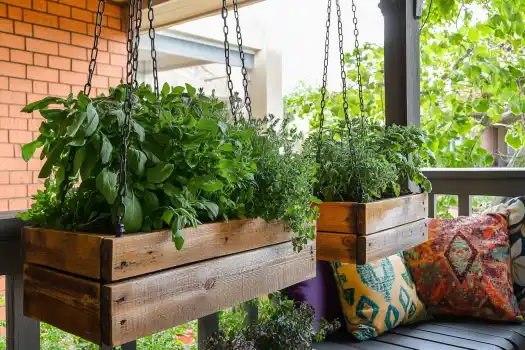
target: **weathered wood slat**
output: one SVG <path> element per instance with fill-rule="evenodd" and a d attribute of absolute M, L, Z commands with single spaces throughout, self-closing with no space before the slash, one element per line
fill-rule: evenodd
<path fill-rule="evenodd" d="M 186 264 L 241 252 L 290 241 L 292 233 L 283 222 L 276 222 L 268 223 L 260 218 L 251 220 L 239 220 L 201 225 L 197 229 L 191 228 L 185 229 L 185 245 L 181 251 L 177 251 L 173 244 L 171 231 L 160 231 L 147 234 L 140 234 L 128 235 L 120 238 L 110 237 L 104 238 L 102 252 L 104 269 L 102 278 L 107 281 L 115 281 Z"/>
<path fill-rule="evenodd" d="M 87 279 L 83 279 L 34 265 L 26 264 L 24 275 L 24 315 L 50 324 L 70 333 L 74 334 L 92 342 L 100 343 L 100 285 Z"/>
<path fill-rule="evenodd" d="M 443 322 L 438 324 L 439 325 L 453 329 L 460 329 L 477 333 L 482 334 L 488 335 L 494 338 L 499 337 L 505 339 L 509 342 L 515 345 L 519 346 L 519 344 L 523 342 L 523 338 L 521 335 L 514 332 L 503 329 L 498 329 L 489 327 L 481 322 L 471 322 L 467 323 L 459 322 Z"/>
<path fill-rule="evenodd" d="M 111 331 L 102 335 L 105 343 L 117 345 L 208 315 L 222 309 L 292 285 L 304 280 L 315 277 L 315 244 L 311 245 L 300 253 L 295 253 L 291 242 L 189 265 L 143 277 L 103 286 L 103 298 L 110 301 L 110 315 Z"/>
<path fill-rule="evenodd" d="M 366 264 L 379 259 L 387 257 L 415 246 L 428 240 L 427 218 L 421 220 L 369 235 L 363 236 L 359 236 L 352 234 L 348 234 L 321 232 L 317 232 L 317 259 L 327 261 L 337 261 L 348 263 Z"/>
<path fill-rule="evenodd" d="M 320 215 L 317 225 L 317 230 L 322 232 L 345 233 L 352 233 L 360 235 L 369 235 L 394 227 L 420 220 L 428 217 L 428 193 L 421 193 L 368 203 L 326 202 L 319 205 Z"/>

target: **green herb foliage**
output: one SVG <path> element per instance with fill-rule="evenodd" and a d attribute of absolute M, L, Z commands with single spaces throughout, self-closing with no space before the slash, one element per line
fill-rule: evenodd
<path fill-rule="evenodd" d="M 342 122 L 331 125 L 324 131 L 321 146 L 316 191 L 323 200 L 330 201 L 368 202 L 384 198 L 395 197 L 410 193 L 409 184 L 409 179 L 427 191 L 431 191 L 431 184 L 420 170 L 423 165 L 434 163 L 434 156 L 426 144 L 426 138 L 424 134 L 419 128 L 412 126 L 407 127 L 399 126 L 385 126 L 378 123 L 363 126 L 354 119 L 350 137 Z M 314 132 L 306 143 L 307 153 L 317 154 L 319 146 L 319 132 Z"/>
<path fill-rule="evenodd" d="M 101 96 L 91 99 L 80 93 L 75 100 L 72 94 L 66 99 L 49 97 L 26 106 L 24 112 L 40 111 L 44 118 L 38 139 L 24 146 L 22 152 L 24 159 L 29 160 L 38 148 L 42 148 L 41 158 L 46 160 L 39 175 L 46 180 L 46 189 L 35 196 L 36 202 L 23 218 L 37 225 L 59 229 L 99 232 L 110 232 L 115 223 L 120 171 L 120 153 L 126 151 L 128 156 L 127 187 L 121 210 L 125 209 L 124 224 L 127 233 L 171 227 L 176 248 L 181 249 L 184 243 L 184 228 L 202 223 L 232 218 L 261 217 L 267 220 L 286 220 L 295 233 L 294 242 L 298 250 L 309 240 L 314 238 L 316 213 L 310 206 L 314 175 L 313 159 L 307 155 L 294 152 L 294 145 L 302 139 L 300 134 L 274 118 L 257 121 L 243 121 L 235 125 L 230 121 L 223 102 L 191 87 L 171 87 L 166 84 L 157 98 L 149 86 L 142 85 L 133 92 L 133 106 L 127 150 L 121 148 L 121 130 L 126 118 L 123 112 L 125 85 L 110 90 L 110 96 Z M 60 105 L 58 109 L 49 106 Z"/>

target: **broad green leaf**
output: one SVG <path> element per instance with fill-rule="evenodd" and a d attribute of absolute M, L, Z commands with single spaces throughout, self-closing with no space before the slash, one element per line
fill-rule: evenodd
<path fill-rule="evenodd" d="M 155 193 L 147 190 L 144 193 L 144 208 L 146 212 L 146 213 L 150 213 L 158 209 L 160 205 L 159 200 Z"/>
<path fill-rule="evenodd" d="M 196 127 L 200 130 L 204 130 L 211 131 L 215 133 L 218 132 L 219 129 L 217 121 L 210 119 L 200 119 L 197 123 Z"/>
<path fill-rule="evenodd" d="M 63 149 L 64 143 L 59 141 L 59 142 L 55 144 L 48 154 L 47 159 L 42 168 L 39 174 L 39 178 L 48 178 L 51 174 L 54 166 L 60 161 L 60 157 L 62 153 Z"/>
<path fill-rule="evenodd" d="M 208 213 L 209 217 L 211 220 L 215 220 L 217 217 L 219 213 L 219 207 L 216 203 L 209 201 L 203 201 L 203 203 L 202 203 L 206 209 L 206 210 Z"/>
<path fill-rule="evenodd" d="M 134 173 L 139 176 L 141 176 L 144 174 L 146 162 L 147 162 L 147 158 L 145 154 L 141 151 L 131 147 L 128 151 L 129 167 L 133 173 Z"/>
<path fill-rule="evenodd" d="M 153 168 L 149 168 L 146 172 L 146 175 L 148 182 L 153 183 L 161 183 L 168 179 L 172 172 L 173 172 L 174 166 L 173 164 L 163 163 L 158 163 L 160 164 L 156 164 Z"/>
<path fill-rule="evenodd" d="M 102 194 L 106 200 L 110 204 L 114 203 L 118 193 L 118 174 L 112 171 L 105 167 L 99 174 L 96 179 L 96 187 Z"/>
<path fill-rule="evenodd" d="M 523 148 L 523 141 L 521 137 L 515 133 L 509 131 L 506 135 L 505 139 L 506 143 L 510 146 L 515 150 L 519 150 L 522 146 Z"/>
<path fill-rule="evenodd" d="M 162 88 L 161 94 L 164 96 L 167 96 L 168 95 L 170 91 L 170 87 L 168 83 L 164 83 L 163 87 Z"/>
<path fill-rule="evenodd" d="M 172 209 L 166 209 L 163 214 L 162 217 L 162 219 L 166 224 L 171 225 L 173 218 L 174 214 Z"/>
<path fill-rule="evenodd" d="M 226 143 L 219 148 L 219 149 L 223 151 L 230 152 L 234 151 L 233 150 L 233 145 L 230 143 Z"/>
<path fill-rule="evenodd" d="M 68 110 L 58 109 L 44 109 L 46 110 L 41 110 L 39 111 L 42 117 L 50 121 L 54 121 L 61 122 L 66 118 L 68 114 Z"/>
<path fill-rule="evenodd" d="M 469 39 L 475 42 L 478 42 L 480 39 L 480 35 L 477 29 L 475 28 L 470 28 L 468 32 L 468 35 Z"/>
<path fill-rule="evenodd" d="M 65 179 L 65 167 L 62 165 L 57 168 L 55 175 L 55 181 L 57 185 L 60 185 Z"/>
<path fill-rule="evenodd" d="M 210 179 L 202 184 L 201 187 L 204 191 L 210 192 L 214 192 L 218 191 L 222 189 L 224 185 L 220 180 L 212 179 Z"/>
<path fill-rule="evenodd" d="M 29 113 L 33 112 L 33 111 L 42 109 L 46 108 L 51 104 L 63 104 L 67 101 L 62 98 L 50 96 L 43 99 L 29 104 L 22 109 L 22 112 Z"/>
<path fill-rule="evenodd" d="M 100 157 L 102 164 L 106 164 L 111 160 L 111 156 L 113 151 L 113 147 L 106 135 L 101 133 L 101 138 L 102 142 L 101 147 Z"/>
<path fill-rule="evenodd" d="M 93 170 L 98 160 L 98 155 L 92 146 L 87 145 L 83 147 L 87 148 L 85 152 L 86 153 L 84 159 L 80 168 L 80 173 L 83 181 L 84 181 L 91 177 L 92 173 Z"/>
<path fill-rule="evenodd" d="M 73 174 L 77 174 L 77 173 L 80 169 L 83 163 L 86 156 L 87 148 L 86 146 L 79 148 L 76 152 L 74 157 L 73 168 Z"/>
<path fill-rule="evenodd" d="M 91 136 L 96 130 L 99 124 L 99 118 L 98 114 L 96 110 L 91 103 L 87 106 L 87 124 L 84 130 L 84 136 L 87 137 Z"/>
<path fill-rule="evenodd" d="M 134 121 L 132 123 L 133 130 L 137 136 L 140 142 L 144 142 L 145 138 L 145 131 L 144 129 L 138 122 Z"/>
<path fill-rule="evenodd" d="M 127 194 L 123 201 L 125 208 L 125 214 L 123 220 L 124 226 L 127 233 L 132 233 L 137 232 L 141 229 L 143 222 L 143 212 L 141 204 L 139 200 L 135 194 L 132 190 L 128 190 Z"/>
<path fill-rule="evenodd" d="M 87 117 L 87 113 L 85 112 L 79 112 L 77 111 L 73 116 L 73 120 L 71 125 L 69 126 L 68 126 L 66 135 L 70 137 L 74 137 L 83 123 L 86 119 Z"/>
<path fill-rule="evenodd" d="M 168 182 L 165 182 L 163 185 L 163 189 L 167 196 L 171 197 L 175 195 L 179 192 L 179 189 Z"/>
<path fill-rule="evenodd" d="M 177 250 L 181 250 L 183 248 L 185 240 L 184 239 L 184 232 L 183 230 L 178 228 L 174 225 L 172 228 L 172 237 L 175 244 Z"/>
<path fill-rule="evenodd" d="M 192 86 L 188 84 L 184 84 L 186 85 L 186 89 L 188 93 L 191 97 L 194 97 L 196 93 L 196 89 Z"/>
<path fill-rule="evenodd" d="M 32 158 L 37 149 L 43 145 L 42 140 L 41 142 L 40 136 L 38 139 L 31 142 L 22 146 L 22 158 L 27 162 Z"/>

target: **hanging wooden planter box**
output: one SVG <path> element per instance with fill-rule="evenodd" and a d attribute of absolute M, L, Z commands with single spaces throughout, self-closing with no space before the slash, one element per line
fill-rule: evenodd
<path fill-rule="evenodd" d="M 24 229 L 25 264 L 24 277 L 24 315 L 50 324 L 94 343 L 117 346 L 213 313 L 217 311 L 315 277 L 315 241 L 298 253 L 294 252 L 289 228 L 281 222 L 267 223 L 261 219 L 207 224 L 185 230 L 185 247 L 180 251 L 176 250 L 171 239 L 171 232 L 167 231 L 128 235 L 118 238 L 113 236 L 61 231 L 30 227 Z"/>
<path fill-rule="evenodd" d="M 320 215 L 317 224 L 317 260 L 336 261 L 349 263 L 364 264 L 383 258 L 425 242 L 428 238 L 427 222 L 428 212 L 428 193 L 410 195 L 368 203 L 332 202 L 326 202 L 319 205 Z"/>

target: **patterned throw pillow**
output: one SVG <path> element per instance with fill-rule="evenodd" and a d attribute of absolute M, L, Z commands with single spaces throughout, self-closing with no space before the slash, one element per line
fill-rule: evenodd
<path fill-rule="evenodd" d="M 521 312 L 525 315 L 525 197 L 518 197 L 496 207 L 488 209 L 488 212 L 506 212 L 509 216 L 509 220 L 508 227 L 509 231 L 511 248 L 510 252 L 511 258 L 511 266 L 513 282 L 514 294 L 516 295 Z"/>
<path fill-rule="evenodd" d="M 494 320 L 523 321 L 512 287 L 510 267 L 509 241 L 506 214 L 485 214 L 478 217 L 462 217 L 444 220 L 436 219 L 429 224 L 429 241 L 405 252 L 407 259 L 418 294 L 430 315 L 441 315 L 470 316 Z"/>
<path fill-rule="evenodd" d="M 337 263 L 333 263 L 334 272 L 338 286 L 343 312 L 349 330 L 358 340 L 367 340 L 377 336 L 401 324 L 405 324 L 417 321 L 426 315 L 423 305 L 417 295 L 416 290 L 401 254 L 397 254 L 367 265 L 361 265 Z"/>

